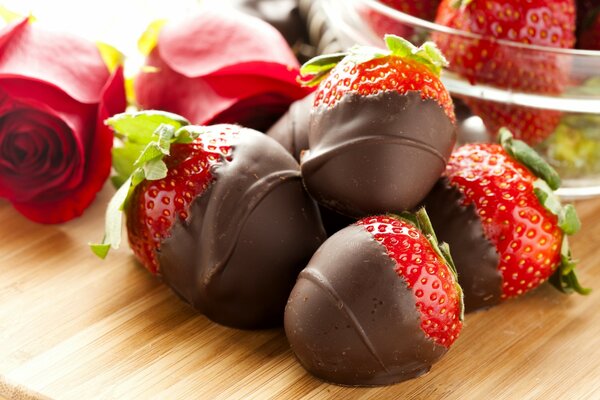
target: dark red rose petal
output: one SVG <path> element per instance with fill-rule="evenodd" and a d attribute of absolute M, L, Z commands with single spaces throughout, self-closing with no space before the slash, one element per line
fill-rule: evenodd
<path fill-rule="evenodd" d="M 28 202 L 13 202 L 14 207 L 29 219 L 42 223 L 58 223 L 67 221 L 81 215 L 93 200 L 104 184 L 110 172 L 111 162 L 111 151 L 113 139 L 112 131 L 103 124 L 104 119 L 116 113 L 124 111 L 125 105 L 124 82 L 122 68 L 118 68 L 101 91 L 101 101 L 97 112 L 89 122 L 89 128 L 92 134 L 81 135 L 85 140 L 86 146 L 84 172 L 82 184 L 71 190 L 34 199 Z"/>
<path fill-rule="evenodd" d="M 228 76 L 210 76 L 203 78 L 213 89 L 219 96 L 229 98 L 236 98 L 242 100 L 246 98 L 266 93 L 278 93 L 283 97 L 287 97 L 294 100 L 302 98 L 309 94 L 313 89 L 300 86 L 297 82 L 287 83 L 267 77 L 250 75 L 230 75 Z"/>
<path fill-rule="evenodd" d="M 290 105 L 290 98 L 283 96 L 279 93 L 264 93 L 238 102 L 228 109 L 206 122 L 207 125 L 226 123 L 234 123 L 263 132 L 265 132 L 287 111 Z"/>
<path fill-rule="evenodd" d="M 38 24 L 29 23 L 25 19 L 9 26 L 0 32 L 0 77 L 10 77 L 14 76 L 25 77 L 55 85 L 77 101 L 90 104 L 96 104 L 100 102 L 100 93 L 110 74 L 97 48 L 93 43 L 73 35 L 46 29 Z"/>
<path fill-rule="evenodd" d="M 18 109 L 4 115 L 0 119 L 0 195 L 14 201 L 28 201 L 52 189 L 69 190 L 62 182 L 81 181 L 80 174 L 76 167 L 80 162 L 82 154 L 78 152 L 73 134 L 64 122 L 52 115 L 37 110 L 27 109 Z"/>
<path fill-rule="evenodd" d="M 97 106 L 79 103 L 63 92 L 47 84 L 26 79 L 0 79 L 0 92 L 20 108 L 42 111 L 41 112 L 53 116 L 58 120 L 63 122 L 68 128 L 76 146 L 74 150 L 69 150 L 71 156 L 69 160 L 73 161 L 71 165 L 73 169 L 70 174 L 64 173 L 60 179 L 52 182 L 55 186 L 61 186 L 65 191 L 79 186 L 83 179 L 84 170 L 82 163 L 75 161 L 84 158 L 86 150 L 91 145 L 90 141 L 95 134 L 95 126 Z M 64 131 L 55 127 L 55 131 L 60 134 Z M 49 186 L 43 189 L 48 190 Z"/>
<path fill-rule="evenodd" d="M 305 97 L 311 89 L 302 88 L 295 82 L 286 83 L 279 80 L 261 76 L 245 75 L 212 76 L 190 79 L 170 69 L 160 57 L 159 53 L 156 48 L 148 60 L 148 64 L 157 68 L 157 72 L 141 72 L 135 80 L 135 89 L 137 100 L 142 107 L 148 109 L 160 109 L 180 114 L 196 124 L 205 124 L 216 116 L 226 111 L 245 99 L 258 96 L 267 93 L 279 93 L 282 98 L 287 98 L 287 105 L 296 100 Z"/>
<path fill-rule="evenodd" d="M 213 74 L 228 67 L 228 74 L 246 74 L 251 73 L 257 75 L 271 74 L 275 71 L 291 70 L 299 67 L 298 62 L 286 41 L 275 28 L 261 20 L 231 9 L 204 8 L 202 13 L 179 22 L 166 24 L 160 33 L 158 41 L 158 47 L 165 62 L 175 71 L 185 76 L 194 78 Z"/>

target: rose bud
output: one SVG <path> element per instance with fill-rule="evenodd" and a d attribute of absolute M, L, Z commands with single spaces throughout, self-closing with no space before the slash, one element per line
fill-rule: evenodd
<path fill-rule="evenodd" d="M 107 117 L 124 110 L 126 105 L 120 53 L 106 45 L 93 43 L 69 34 L 48 30 L 24 18 L 5 26 L 0 33 L 0 197 L 8 199 L 20 213 L 31 220 L 42 223 L 60 223 L 79 216 L 92 201 L 108 177 L 111 167 L 112 131 L 102 123 Z"/>
<path fill-rule="evenodd" d="M 286 112 L 292 102 L 305 96 L 312 90 L 300 87 L 296 80 L 299 64 L 285 40 L 277 30 L 262 20 L 232 9 L 204 8 L 202 13 L 178 22 L 153 23 L 140 42 L 142 51 L 147 53 L 146 66 L 135 79 L 134 86 L 137 101 L 142 108 L 166 110 L 183 116 L 195 124 L 237 123 L 244 126 L 264 131 Z"/>

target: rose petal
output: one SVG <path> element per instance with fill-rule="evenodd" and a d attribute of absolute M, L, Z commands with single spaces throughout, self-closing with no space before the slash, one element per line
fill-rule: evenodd
<path fill-rule="evenodd" d="M 94 134 L 94 129 L 96 118 L 97 106 L 80 103 L 71 98 L 65 93 L 55 88 L 51 85 L 22 78 L 0 79 L 0 90 L 21 108 L 25 107 L 31 109 L 38 110 L 55 117 L 66 124 L 71 131 L 77 147 L 76 152 L 83 158 L 86 150 L 90 145 L 90 141 Z M 65 189 L 70 189 L 79 185 L 83 178 L 83 166 L 74 164 L 75 174 L 71 175 Z"/>
<path fill-rule="evenodd" d="M 297 79 L 299 76 L 299 69 L 295 67 L 291 67 L 280 64 L 276 64 L 259 61 L 252 62 L 247 62 L 228 66 L 223 68 L 208 75 L 209 76 L 228 76 L 249 75 L 259 77 L 267 77 L 273 80 L 277 80 L 294 85 L 298 86 Z"/>
<path fill-rule="evenodd" d="M 22 18 L 21 20 L 15 21 L 3 27 L 0 31 L 0 51 L 4 51 L 4 46 L 11 40 L 13 36 L 18 35 L 21 31 L 25 29 L 29 23 L 28 18 Z"/>
<path fill-rule="evenodd" d="M 290 98 L 277 93 L 263 93 L 240 101 L 205 123 L 208 125 L 226 123 L 234 123 L 263 132 L 265 132 L 287 111 L 290 105 Z"/>
<path fill-rule="evenodd" d="M 13 201 L 29 201 L 37 196 L 57 188 L 61 191 L 68 189 L 70 182 L 82 180 L 76 167 L 80 162 L 82 155 L 76 151 L 76 145 L 73 134 L 64 122 L 52 115 L 36 110 L 23 108 L 15 110 L 2 116 L 0 120 L 0 158 L 2 162 L 0 168 L 0 194 Z"/>
<path fill-rule="evenodd" d="M 71 97 L 81 102 L 91 104 L 100 102 L 100 93 L 109 76 L 109 72 L 101 57 L 99 50 L 93 43 L 72 35 L 47 29 L 37 24 L 28 23 L 26 19 L 11 25 L 0 33 L 0 76 L 9 77 L 24 77 L 49 83 L 63 90 Z"/>
<path fill-rule="evenodd" d="M 206 117 L 203 112 L 212 115 L 210 110 L 215 109 L 219 110 L 228 107 L 236 99 L 224 99 L 215 94 L 211 87 L 202 79 L 190 79 L 170 69 L 162 60 L 155 49 L 148 58 L 149 65 L 156 68 L 157 72 L 141 72 L 134 80 L 135 97 L 140 106 L 146 109 L 158 109 L 179 114 L 196 124 L 201 124 Z"/>
<path fill-rule="evenodd" d="M 158 48 L 164 60 L 175 71 L 187 77 L 198 77 L 212 74 L 227 67 L 235 66 L 242 69 L 230 73 L 248 73 L 243 68 L 250 66 L 243 64 L 260 61 L 265 70 L 281 68 L 299 68 L 298 62 L 285 40 L 275 28 L 259 19 L 232 9 L 221 9 L 207 6 L 200 14 L 175 23 L 167 23 L 159 35 Z M 260 70 L 253 70 L 256 75 L 260 74 Z"/>
<path fill-rule="evenodd" d="M 98 113 L 93 120 L 92 130 L 96 134 L 88 135 L 89 141 L 87 148 L 83 181 L 76 189 L 62 193 L 62 197 L 57 197 L 46 199 L 35 199 L 29 202 L 14 202 L 13 204 L 16 209 L 31 220 L 42 223 L 57 223 L 64 222 L 81 215 L 93 200 L 104 184 L 110 172 L 111 160 L 111 151 L 113 139 L 112 131 L 103 125 L 103 121 L 109 116 L 125 110 L 125 104 L 124 81 L 122 68 L 118 68 L 103 88 Z"/>
<path fill-rule="evenodd" d="M 148 58 L 148 63 L 156 68 L 158 72 L 143 72 L 139 74 L 135 81 L 136 98 L 141 106 L 147 109 L 160 109 L 180 114 L 196 124 L 203 124 L 245 99 L 267 93 L 279 93 L 282 98 L 287 98 L 287 105 L 294 101 L 307 95 L 311 89 L 300 87 L 295 81 L 287 83 L 279 80 L 261 76 L 245 75 L 222 75 L 191 79 L 184 76 L 170 69 L 163 61 L 156 50 Z"/>
<path fill-rule="evenodd" d="M 303 98 L 311 92 L 311 89 L 305 88 L 301 86 L 296 82 L 288 83 L 266 77 L 250 75 L 231 75 L 229 76 L 210 76 L 203 78 L 219 96 L 224 97 L 242 99 L 264 93 L 278 93 L 284 96 L 294 99 Z"/>

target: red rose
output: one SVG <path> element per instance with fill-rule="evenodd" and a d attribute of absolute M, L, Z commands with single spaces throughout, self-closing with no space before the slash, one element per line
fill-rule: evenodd
<path fill-rule="evenodd" d="M 299 64 L 284 38 L 275 28 L 259 19 L 233 10 L 205 8 L 201 14 L 176 23 L 168 23 L 162 26 L 154 39 L 156 44 L 147 57 L 146 67 L 135 80 L 135 91 L 138 103 L 144 108 L 165 110 L 179 114 L 196 124 L 235 123 L 261 130 L 266 129 L 282 115 L 293 101 L 305 97 L 311 90 L 300 86 L 297 82 Z"/>
<path fill-rule="evenodd" d="M 122 70 L 119 66 L 112 74 L 106 65 L 99 49 L 95 44 L 70 35 L 48 30 L 24 19 L 0 29 L 0 196 L 9 200 L 20 213 L 34 221 L 44 223 L 60 223 L 79 216 L 92 201 L 109 175 L 111 164 L 112 133 L 103 123 L 104 119 L 126 108 Z"/>

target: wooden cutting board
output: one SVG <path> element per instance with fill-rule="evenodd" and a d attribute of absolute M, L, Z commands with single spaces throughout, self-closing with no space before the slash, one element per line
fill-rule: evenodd
<path fill-rule="evenodd" d="M 563 295 L 547 285 L 520 299 L 510 301 L 491 310 L 467 316 L 462 335 L 447 355 L 424 377 L 385 388 L 346 388 L 323 383 L 306 373 L 291 353 L 282 330 L 248 332 L 221 327 L 196 314 L 137 264 L 127 248 L 114 252 L 102 263 L 87 248 L 86 242 L 100 239 L 103 227 L 103 211 L 112 191 L 108 186 L 83 217 L 62 226 L 44 226 L 31 223 L 16 213 L 7 202 L 0 202 L 0 398 L 121 399 L 161 398 L 172 399 L 246 398 L 439 399 L 600 399 L 600 209 L 600 200 L 581 201 L 576 205 L 584 224 L 583 230 L 571 241 L 575 256 L 581 260 L 580 275 L 582 282 L 597 289 L 588 297 Z"/>

